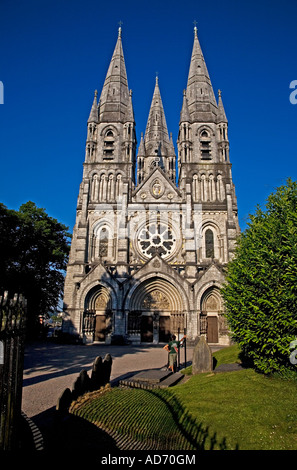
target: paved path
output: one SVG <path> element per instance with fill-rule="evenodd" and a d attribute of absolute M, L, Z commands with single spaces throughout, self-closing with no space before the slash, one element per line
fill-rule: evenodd
<path fill-rule="evenodd" d="M 167 364 L 167 352 L 160 346 L 113 346 L 96 344 L 88 345 L 62 345 L 49 342 L 32 343 L 26 346 L 23 379 L 23 387 L 22 410 L 28 417 L 33 418 L 56 406 L 59 397 L 65 388 L 71 388 L 74 381 L 81 370 L 85 369 L 89 372 L 96 357 L 100 355 L 103 359 L 106 353 L 110 353 L 113 360 L 111 379 L 112 383 L 134 372 L 161 368 Z M 192 348 L 187 348 L 187 362 L 191 361 Z M 184 363 L 184 350 L 181 348 L 181 363 Z"/>
<path fill-rule="evenodd" d="M 111 354 L 113 361 L 111 377 L 111 385 L 116 384 L 121 378 L 125 378 L 141 371 L 159 369 L 167 365 L 167 352 L 160 346 L 112 346 L 95 344 L 89 345 L 61 345 L 49 342 L 41 342 L 27 345 L 25 349 L 25 355 L 23 383 L 22 409 L 31 425 L 35 426 L 38 431 L 38 438 L 45 450 L 54 450 L 56 456 L 57 451 L 68 458 L 73 455 L 73 463 L 77 464 L 77 448 L 85 459 L 85 454 L 96 456 L 120 449 L 119 443 L 110 435 L 88 422 L 72 415 L 68 419 L 57 422 L 55 408 L 59 397 L 66 387 L 71 388 L 79 372 L 84 369 L 90 372 L 94 361 L 97 356 L 104 358 L 107 353 Z M 187 365 L 191 364 L 193 348 L 187 347 Z M 184 349 L 181 349 L 180 358 L 182 366 L 184 363 Z M 213 351 L 221 348 L 217 346 Z M 35 450 L 37 449 L 35 441 Z"/>

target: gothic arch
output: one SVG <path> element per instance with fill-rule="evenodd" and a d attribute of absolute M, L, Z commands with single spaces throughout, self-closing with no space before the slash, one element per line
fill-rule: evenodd
<path fill-rule="evenodd" d="M 221 243 L 220 230 L 217 224 L 210 220 L 204 222 L 201 226 L 199 235 L 201 242 L 201 258 L 204 259 L 211 259 L 209 258 L 222 259 L 222 250 Z M 210 242 L 209 231 L 213 232 L 212 233 L 212 248 L 209 244 Z"/>
<path fill-rule="evenodd" d="M 206 337 L 207 341 L 210 343 L 220 343 L 220 337 L 227 334 L 227 324 L 225 318 L 223 314 L 223 300 L 221 296 L 220 292 L 217 286 L 209 286 L 203 293 L 200 300 L 200 317 L 199 321 L 200 327 L 200 334 Z"/>
<path fill-rule="evenodd" d="M 155 276 L 155 277 L 147 279 L 146 281 L 140 283 L 134 291 L 130 300 L 130 309 L 135 310 L 157 310 L 176 311 L 180 312 L 183 311 L 183 302 L 180 294 L 177 288 L 172 284 L 163 278 Z"/>
<path fill-rule="evenodd" d="M 201 312 L 213 312 L 217 313 L 222 311 L 223 310 L 222 303 L 222 298 L 219 291 L 218 287 L 214 286 L 215 287 L 210 287 L 206 289 L 202 295 L 201 300 Z"/>
<path fill-rule="evenodd" d="M 82 311 L 87 308 L 87 303 L 88 305 L 89 300 L 96 296 L 96 292 L 103 292 L 103 290 L 109 293 L 110 301 L 110 307 L 113 311 L 118 308 L 118 298 L 114 287 L 111 282 L 108 282 L 107 276 L 97 274 L 97 278 L 100 277 L 100 284 L 97 279 L 91 283 L 87 283 L 84 287 L 80 287 L 78 291 L 78 303 L 79 307 Z"/>
<path fill-rule="evenodd" d="M 104 137 L 105 136 L 106 136 L 109 131 L 112 131 L 114 136 L 117 137 L 119 137 L 120 134 L 118 128 L 112 124 L 108 124 L 101 129 L 100 136 Z"/>
<path fill-rule="evenodd" d="M 105 217 L 96 222 L 93 226 L 91 231 L 90 248 L 90 256 L 91 260 L 101 258 L 114 259 L 114 247 L 115 239 L 114 226 L 115 228 L 114 219 L 114 214 L 112 214 L 112 220 L 109 220 Z"/>
<path fill-rule="evenodd" d="M 88 291 L 84 302 L 85 306 L 82 318 L 82 330 L 85 337 L 91 337 L 94 341 L 105 342 L 108 336 L 109 338 L 114 324 L 112 306 L 112 302 L 110 292 L 108 288 L 102 285 L 97 285 Z"/>
<path fill-rule="evenodd" d="M 207 132 L 208 132 L 210 138 L 215 135 L 214 131 L 213 131 L 212 127 L 209 126 L 205 124 L 202 124 L 202 125 L 198 127 L 195 133 L 195 136 L 200 137 L 202 132 L 205 130 Z"/>
<path fill-rule="evenodd" d="M 128 293 L 125 304 L 126 316 L 127 334 L 132 337 L 138 338 L 138 341 L 145 342 L 168 342 L 172 333 L 177 334 L 184 331 L 186 324 L 186 313 L 184 310 L 184 302 L 179 287 L 160 276 L 156 275 L 139 281 L 134 288 L 132 294 Z"/>
<path fill-rule="evenodd" d="M 133 309 L 133 305 L 140 305 L 141 299 L 144 299 L 145 293 L 149 293 L 153 288 L 163 290 L 166 295 L 173 296 L 172 305 L 176 310 L 183 311 L 188 311 L 190 308 L 189 302 L 186 294 L 182 286 L 180 285 L 177 286 L 175 280 L 162 274 L 154 275 L 149 275 L 139 278 L 135 283 L 129 290 L 124 300 L 124 309 L 129 310 Z"/>
<path fill-rule="evenodd" d="M 85 298 L 85 309 L 95 311 L 97 310 L 106 312 L 106 311 L 111 309 L 112 302 L 111 299 L 110 290 L 106 287 L 102 285 L 97 286 L 92 288 L 87 294 Z"/>

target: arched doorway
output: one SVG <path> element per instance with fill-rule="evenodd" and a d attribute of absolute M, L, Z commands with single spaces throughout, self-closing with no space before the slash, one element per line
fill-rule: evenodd
<path fill-rule="evenodd" d="M 222 310 L 222 300 L 218 289 L 214 287 L 207 290 L 202 297 L 201 304 L 200 329 L 200 334 L 206 336 L 208 343 L 219 343 L 219 333 L 220 318 Z"/>
<path fill-rule="evenodd" d="M 112 320 L 111 299 L 109 291 L 105 286 L 98 286 L 94 288 L 87 294 L 85 302 L 85 308 L 83 326 L 83 331 L 85 335 L 92 336 L 93 341 L 101 342 L 105 342 L 108 334 L 110 334 L 112 326 Z"/>
<path fill-rule="evenodd" d="M 183 303 L 179 290 L 171 283 L 163 278 L 155 277 L 146 280 L 137 287 L 130 300 L 130 307 L 128 315 L 127 330 L 128 335 L 141 342 L 152 342 L 157 343 L 162 342 L 168 342 L 169 338 L 172 333 L 178 334 L 178 327 L 182 332 L 185 325 L 185 316 L 183 310 Z"/>

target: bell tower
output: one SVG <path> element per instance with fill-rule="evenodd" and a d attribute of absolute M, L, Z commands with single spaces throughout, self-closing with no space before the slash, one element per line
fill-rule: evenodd
<path fill-rule="evenodd" d="M 129 195 L 135 186 L 136 142 L 135 124 L 131 90 L 129 90 L 120 27 L 114 51 L 108 69 L 99 100 L 97 90 L 95 91 L 90 113 L 87 124 L 87 135 L 83 176 L 78 196 L 76 217 L 65 283 L 64 296 L 64 303 L 71 320 L 65 323 L 65 329 L 69 328 L 76 332 L 81 330 L 81 311 L 78 307 L 81 283 L 84 279 L 91 278 L 96 268 L 105 270 L 106 263 L 126 263 L 128 255 L 128 244 L 127 237 L 123 236 L 119 237 L 119 231 L 125 222 L 125 216 Z"/>
<path fill-rule="evenodd" d="M 217 103 L 198 37 L 196 25 L 194 31 L 194 41 L 188 76 L 187 87 L 184 91 L 182 109 L 180 115 L 178 143 L 179 171 L 179 187 L 185 196 L 191 197 L 192 204 L 201 204 L 202 214 L 202 224 L 197 263 L 208 263 L 213 259 L 224 265 L 228 262 L 234 250 L 236 236 L 240 232 L 237 217 L 237 204 L 234 185 L 232 180 L 231 165 L 229 157 L 228 124 L 222 100 L 221 92 L 219 89 Z M 207 249 L 206 245 L 211 245 L 212 249 Z"/>

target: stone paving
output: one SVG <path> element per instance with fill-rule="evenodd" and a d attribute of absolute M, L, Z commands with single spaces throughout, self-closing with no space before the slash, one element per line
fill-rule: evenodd
<path fill-rule="evenodd" d="M 84 345 L 65 345 L 48 342 L 36 342 L 26 346 L 25 353 L 23 385 L 22 411 L 28 417 L 31 426 L 36 425 L 41 434 L 46 449 L 60 448 L 63 441 L 63 453 L 69 455 L 77 450 L 78 448 L 97 453 L 101 451 L 113 451 L 124 448 L 128 448 L 126 442 L 121 442 L 116 434 L 112 436 L 88 422 L 72 415 L 65 421 L 57 423 L 55 410 L 58 398 L 67 386 L 71 389 L 78 374 L 83 370 L 90 372 L 94 361 L 97 356 L 104 358 L 107 353 L 111 354 L 113 361 L 111 376 L 111 385 L 117 385 L 121 382 L 135 376 L 142 377 L 144 371 L 146 376 L 164 374 L 167 365 L 168 353 L 163 349 L 162 345 L 114 346 L 100 344 Z M 192 362 L 193 348 L 187 347 L 187 366 Z M 184 350 L 181 349 L 180 358 L 181 366 L 185 365 Z M 133 449 L 137 447 L 133 443 L 130 443 Z M 214 347 L 213 352 L 221 347 Z"/>
<path fill-rule="evenodd" d="M 106 353 L 110 353 L 113 360 L 111 376 L 111 385 L 117 384 L 120 380 L 142 371 L 162 368 L 167 365 L 167 352 L 163 349 L 162 345 L 154 346 L 141 345 L 137 346 L 114 346 L 102 344 L 82 345 L 64 345 L 47 342 L 37 342 L 26 346 L 24 366 L 22 410 L 28 417 L 33 418 L 51 408 L 56 406 L 59 397 L 65 388 L 72 388 L 73 383 L 80 371 L 84 369 L 90 371 L 95 358 L 100 355 L 103 359 Z M 192 348 L 187 348 L 187 362 L 191 362 L 192 354 Z M 182 364 L 184 361 L 184 350 L 181 349 L 180 357 Z"/>

